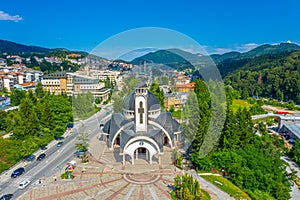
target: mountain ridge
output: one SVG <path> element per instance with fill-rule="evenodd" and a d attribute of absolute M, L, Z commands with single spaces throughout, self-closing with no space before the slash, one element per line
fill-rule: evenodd
<path fill-rule="evenodd" d="M 296 44 L 292 43 L 285 42 L 285 43 L 276 44 L 274 45 L 268 44 L 264 44 L 257 47 L 246 52 L 242 53 L 234 51 L 229 52 L 222 54 L 212 54 L 211 56 L 216 63 L 217 64 L 225 62 L 230 62 L 234 60 L 238 60 L 246 58 L 251 58 L 263 55 L 270 54 L 274 54 L 282 52 L 289 52 L 293 51 L 300 50 L 300 46 Z"/>
<path fill-rule="evenodd" d="M 65 52 L 72 53 L 72 52 L 86 55 L 89 54 L 83 51 L 75 51 L 69 50 L 65 48 L 47 48 L 39 46 L 29 45 L 22 44 L 15 42 L 0 39 L 0 53 L 3 54 L 5 53 L 10 54 L 47 54 L 55 52 Z"/>

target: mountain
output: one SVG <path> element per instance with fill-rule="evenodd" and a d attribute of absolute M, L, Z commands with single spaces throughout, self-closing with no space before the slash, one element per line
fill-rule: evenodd
<path fill-rule="evenodd" d="M 179 70 L 183 70 L 189 68 L 193 69 L 196 67 L 194 66 L 199 67 L 208 63 L 212 61 L 211 60 L 209 56 L 207 56 L 200 54 L 195 54 L 179 49 L 169 49 L 165 50 L 160 50 L 153 52 L 151 52 L 147 54 L 140 57 L 136 58 L 131 61 L 132 64 L 139 65 L 143 63 L 145 61 L 149 63 L 165 64 L 166 65 L 175 69 Z"/>
<path fill-rule="evenodd" d="M 242 53 L 236 52 L 230 52 L 223 54 L 215 54 L 211 55 L 212 58 L 215 62 L 217 64 L 228 62 L 233 62 L 231 61 L 255 57 L 268 54 L 274 54 L 282 52 L 290 52 L 295 51 L 300 49 L 300 48 L 297 44 L 289 43 L 281 43 L 277 45 L 275 45 L 265 44 L 257 47 L 247 52 Z"/>
<path fill-rule="evenodd" d="M 242 53 L 233 51 L 231 52 L 230 52 L 222 54 L 214 54 L 210 55 L 211 57 L 214 61 L 216 63 L 229 62 L 240 56 L 241 56 Z"/>
<path fill-rule="evenodd" d="M 240 57 L 241 58 L 249 58 L 258 56 L 268 54 L 273 54 L 283 52 L 289 52 L 297 50 L 299 50 L 300 48 L 298 45 L 291 43 L 280 43 L 279 45 L 275 45 L 265 44 L 257 47 L 247 52 L 242 54 Z"/>
<path fill-rule="evenodd" d="M 136 49 L 129 52 L 119 57 L 118 60 L 129 61 L 133 60 L 133 59 L 144 55 L 151 52 L 154 52 L 158 50 L 157 48 L 139 48 L 141 49 Z"/>
<path fill-rule="evenodd" d="M 33 54 L 31 53 L 40 54 L 47 54 L 51 53 L 62 54 L 76 53 L 80 54 L 84 56 L 87 56 L 88 54 L 87 52 L 79 51 L 71 51 L 67 49 L 63 48 L 55 48 L 53 49 L 36 46 L 31 46 L 17 43 L 9 41 L 4 40 L 0 40 L 0 54 L 6 53 L 9 54 Z"/>
<path fill-rule="evenodd" d="M 0 53 L 16 54 L 29 53 L 49 53 L 53 51 L 52 49 L 35 46 L 31 46 L 20 44 L 13 42 L 4 40 L 0 40 Z"/>

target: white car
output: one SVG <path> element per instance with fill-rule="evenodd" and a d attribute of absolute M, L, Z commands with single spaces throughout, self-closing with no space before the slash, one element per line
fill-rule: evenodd
<path fill-rule="evenodd" d="M 23 189 L 27 187 L 31 182 L 30 180 L 26 180 L 22 182 L 19 184 L 19 189 Z"/>

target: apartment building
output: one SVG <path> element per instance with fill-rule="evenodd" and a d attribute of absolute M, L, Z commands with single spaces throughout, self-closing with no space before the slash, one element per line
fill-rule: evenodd
<path fill-rule="evenodd" d="M 110 88 L 104 88 L 105 84 L 101 82 L 99 82 L 99 79 L 93 77 L 82 75 L 77 74 L 70 72 L 64 71 L 63 71 L 43 76 L 42 80 L 42 84 L 45 90 L 50 92 L 51 93 L 56 94 L 60 94 L 65 93 L 69 96 L 75 95 L 75 96 L 81 93 L 90 92 L 91 92 L 94 97 L 94 99 L 99 98 L 102 100 L 107 100 L 109 97 L 110 92 Z"/>

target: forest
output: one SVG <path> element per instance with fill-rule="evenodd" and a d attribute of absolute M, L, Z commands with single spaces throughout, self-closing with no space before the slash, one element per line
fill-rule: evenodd
<path fill-rule="evenodd" d="M 300 51 L 295 51 L 297 52 L 265 55 L 259 57 L 253 58 L 244 63 L 242 60 L 227 64 L 228 66 L 235 67 L 231 64 L 240 63 L 242 64 L 236 68 L 237 69 L 230 73 L 225 77 L 224 81 L 226 85 L 231 85 L 235 89 L 239 91 L 243 99 L 247 99 L 249 97 L 265 97 L 278 100 L 279 101 L 289 102 L 293 102 L 300 105 L 300 60 L 299 62 L 300 55 Z M 226 68 L 226 65 L 222 67 Z"/>
<path fill-rule="evenodd" d="M 17 90 L 13 90 L 11 94 L 11 100 L 13 105 L 19 105 L 19 109 L 6 112 L 1 110 L 0 111 L 0 132 L 5 133 L 11 133 L 11 137 L 6 139 L 0 138 L 0 147 L 1 145 L 0 154 L 0 172 L 4 171 L 25 157 L 31 154 L 39 148 L 46 145 L 56 137 L 61 136 L 65 131 L 68 123 L 73 122 L 72 103 L 71 99 L 64 95 L 53 95 L 48 93 L 43 90 L 40 82 L 37 86 L 35 94 L 30 90 L 27 92 Z"/>
<path fill-rule="evenodd" d="M 211 98 L 207 98 L 205 94 L 208 90 L 204 88 L 205 84 L 201 81 L 197 81 L 196 87 L 195 91 L 198 99 L 199 105 L 200 118 L 197 133 L 193 141 L 193 151 L 191 159 L 198 171 L 210 171 L 214 169 L 225 172 L 229 180 L 249 194 L 252 199 L 290 199 L 289 188 L 290 188 L 289 177 L 285 170 L 285 163 L 280 158 L 284 149 L 284 145 L 283 140 L 278 137 L 265 134 L 261 136 L 256 135 L 251 118 L 251 112 L 247 109 L 240 109 L 234 113 L 231 109 L 231 104 L 233 95 L 231 90 L 226 89 L 227 97 L 226 116 L 225 123 L 218 141 L 208 155 L 202 157 L 201 146 L 205 138 L 211 130 L 208 128 L 209 124 L 213 119 L 211 119 L 211 111 L 213 107 L 211 104 Z"/>

